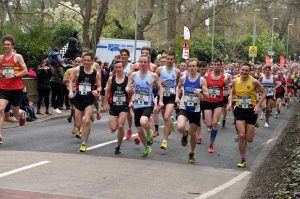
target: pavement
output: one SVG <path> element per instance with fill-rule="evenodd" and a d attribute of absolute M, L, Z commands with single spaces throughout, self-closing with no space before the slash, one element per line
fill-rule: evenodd
<path fill-rule="evenodd" d="M 59 119 L 63 118 L 67 118 L 70 114 L 70 110 L 66 110 L 64 109 L 60 111 L 63 113 L 54 113 L 51 111 L 50 110 L 51 115 L 47 114 L 45 114 L 45 107 L 42 107 L 41 109 L 41 113 L 43 114 L 36 114 L 37 120 L 31 122 L 27 122 L 27 120 L 25 125 L 28 125 L 36 123 L 47 122 L 47 121 Z M 13 123 L 4 121 L 4 123 L 3 128 L 5 129 L 19 127 L 19 123 L 18 121 Z"/>

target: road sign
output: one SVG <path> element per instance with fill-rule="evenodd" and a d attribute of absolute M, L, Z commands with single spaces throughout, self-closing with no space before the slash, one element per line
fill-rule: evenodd
<path fill-rule="evenodd" d="M 257 46 L 249 46 L 249 57 L 257 57 Z"/>
<path fill-rule="evenodd" d="M 191 48 L 191 40 L 189 39 L 190 40 L 182 39 L 181 38 L 180 46 L 181 44 L 181 48 Z"/>

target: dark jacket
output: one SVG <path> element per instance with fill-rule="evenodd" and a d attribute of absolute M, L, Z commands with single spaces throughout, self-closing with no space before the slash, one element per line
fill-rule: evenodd
<path fill-rule="evenodd" d="M 46 70 L 42 69 L 44 68 L 39 68 L 41 69 L 36 70 L 37 78 L 37 89 L 50 89 L 51 87 L 50 82 L 51 72 L 50 74 L 50 69 Z"/>
<path fill-rule="evenodd" d="M 50 81 L 52 82 L 59 83 L 63 84 L 63 81 L 64 71 L 62 66 L 56 67 L 51 66 L 50 69 L 51 73 L 51 77 Z"/>

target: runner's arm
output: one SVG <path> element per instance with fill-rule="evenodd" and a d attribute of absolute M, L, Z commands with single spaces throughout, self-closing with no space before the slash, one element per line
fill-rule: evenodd
<path fill-rule="evenodd" d="M 261 95 L 260 99 L 257 104 L 258 106 L 262 106 L 261 105 L 263 101 L 266 97 L 266 91 L 258 80 L 254 80 L 254 84 L 257 91 L 261 93 Z"/>
<path fill-rule="evenodd" d="M 28 74 L 27 66 L 26 65 L 23 58 L 20 54 L 16 54 L 16 61 L 22 69 L 22 71 L 14 75 L 17 77 L 22 77 Z"/>
<path fill-rule="evenodd" d="M 105 98 L 107 102 L 109 99 L 110 94 L 111 92 L 111 88 L 112 78 L 111 76 L 108 80 L 105 91 Z"/>
<path fill-rule="evenodd" d="M 158 76 L 156 73 L 153 73 L 153 76 L 154 80 L 153 85 L 157 87 L 159 90 L 159 99 L 161 104 L 163 101 L 163 95 L 164 89 L 159 81 Z"/>
<path fill-rule="evenodd" d="M 202 97 L 203 95 L 204 99 L 208 99 L 209 97 L 209 95 L 206 81 L 202 76 L 200 82 L 201 80 Z"/>

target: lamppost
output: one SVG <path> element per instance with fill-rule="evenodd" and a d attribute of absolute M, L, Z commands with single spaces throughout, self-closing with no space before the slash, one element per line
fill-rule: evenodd
<path fill-rule="evenodd" d="M 136 61 L 136 56 L 137 42 L 137 34 L 138 20 L 138 0 L 136 0 L 135 5 L 136 6 L 135 11 L 136 16 L 135 17 L 135 35 L 134 50 L 134 64 Z"/>
<path fill-rule="evenodd" d="M 290 23 L 289 22 L 287 29 L 287 53 L 286 57 L 287 61 L 289 58 L 289 27 L 294 25 Z"/>
<path fill-rule="evenodd" d="M 256 12 L 258 12 L 261 10 L 259 9 L 254 9 L 253 22 L 253 46 L 257 45 L 256 44 Z M 253 56 L 252 58 L 252 62 L 253 64 L 255 59 Z"/>
<path fill-rule="evenodd" d="M 274 60 L 272 58 L 274 54 L 273 49 L 273 44 L 274 30 L 274 21 L 278 19 L 279 18 L 274 17 L 273 19 L 272 17 L 272 31 L 271 46 L 271 59 Z"/>
<path fill-rule="evenodd" d="M 214 52 L 214 38 L 215 24 L 215 10 L 216 6 L 214 0 L 212 0 L 213 4 L 213 22 L 212 26 L 213 24 L 212 31 L 212 50 L 211 61 L 213 61 L 214 55 L 213 56 Z"/>

